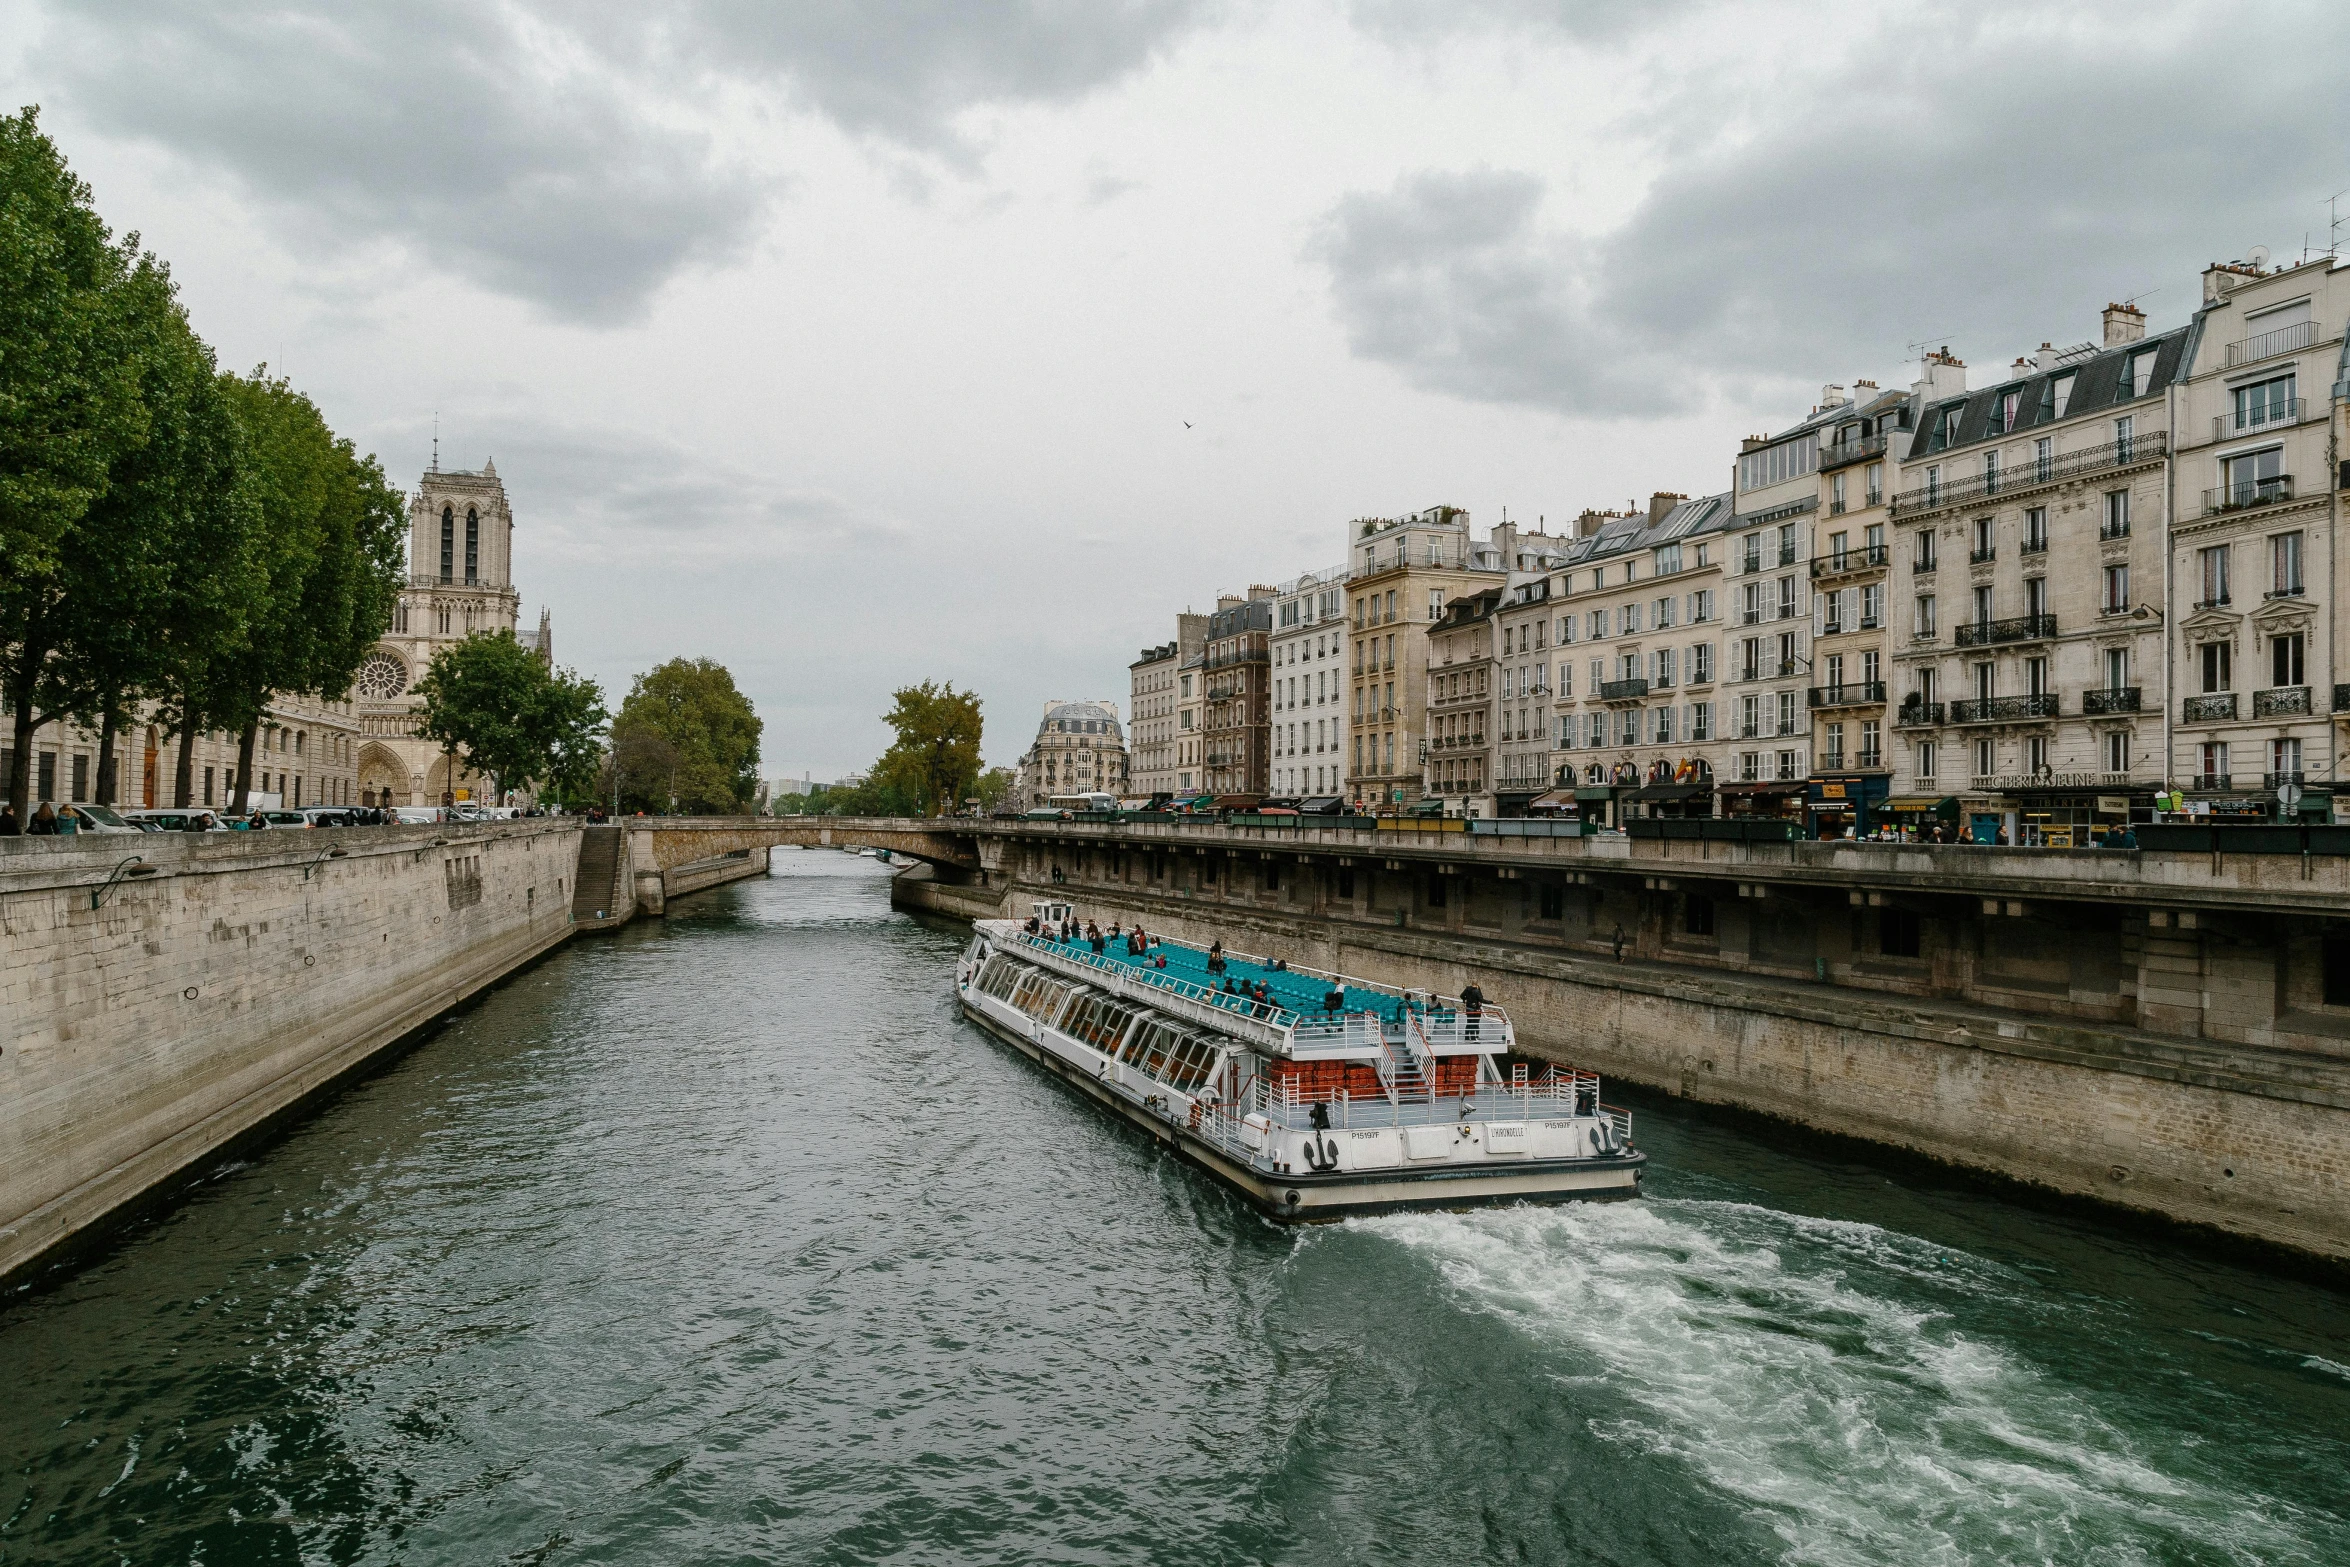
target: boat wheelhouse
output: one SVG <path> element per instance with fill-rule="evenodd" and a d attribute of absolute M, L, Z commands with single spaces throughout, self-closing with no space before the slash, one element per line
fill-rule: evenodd
<path fill-rule="evenodd" d="M 1630 1114 L 1602 1103 L 1596 1074 L 1512 1061 L 1515 1033 L 1505 1010 L 1488 1003 L 1399 988 L 1153 936 L 1138 952 L 1125 934 L 1096 946 L 1065 934 L 1079 927 L 1073 904 L 1039 902 L 1030 921 L 982 920 L 958 967 L 957 990 L 965 1015 L 1234 1187 L 1269 1217 L 1286 1223 L 1405 1208 L 1636 1196 L 1645 1157 L 1632 1147 Z"/>

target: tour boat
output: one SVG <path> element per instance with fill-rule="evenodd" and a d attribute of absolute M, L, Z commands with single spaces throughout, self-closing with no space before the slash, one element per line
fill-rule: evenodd
<path fill-rule="evenodd" d="M 1504 1009 L 1152 937 L 1137 956 L 1123 934 L 1101 949 L 1056 934 L 1077 918 L 1068 902 L 1037 902 L 1031 921 L 980 920 L 956 973 L 963 1013 L 1081 1091 L 1234 1187 L 1276 1222 L 1310 1221 L 1401 1209 L 1637 1195 L 1646 1157 L 1632 1146 L 1629 1113 L 1601 1103 L 1596 1074 L 1506 1061 L 1516 1040 Z"/>

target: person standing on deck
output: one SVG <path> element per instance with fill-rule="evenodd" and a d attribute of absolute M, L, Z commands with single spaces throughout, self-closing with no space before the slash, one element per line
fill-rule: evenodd
<path fill-rule="evenodd" d="M 1466 1037 L 1473 1040 L 1479 1037 L 1481 1014 L 1486 1000 L 1480 988 L 1473 982 L 1465 987 L 1461 995 L 1462 1006 L 1466 1016 Z"/>

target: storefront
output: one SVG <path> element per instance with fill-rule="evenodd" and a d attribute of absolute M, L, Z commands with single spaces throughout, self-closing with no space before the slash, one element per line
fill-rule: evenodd
<path fill-rule="evenodd" d="M 1587 784 L 1573 790 L 1575 802 L 1584 820 L 1608 827 L 1620 826 L 1614 801 L 1620 796 L 1636 792 L 1634 788 L 1599 784 Z"/>
<path fill-rule="evenodd" d="M 1644 785 L 1632 798 L 1643 816 L 1677 818 L 1710 817 L 1713 813 L 1713 786 L 1709 783 L 1666 783 Z"/>
<path fill-rule="evenodd" d="M 1809 782 L 1805 798 L 1808 834 L 1814 838 L 1827 839 L 1863 836 L 1877 829 L 1880 809 L 1889 792 L 1889 776 L 1884 773 L 1815 775 Z"/>
<path fill-rule="evenodd" d="M 1953 841 L 1958 837 L 1961 817 L 1960 801 L 1954 796 L 1889 796 L 1875 807 L 1873 814 L 1908 838 L 1929 839 L 1939 833 L 1945 841 Z"/>
<path fill-rule="evenodd" d="M 1524 817 L 1529 813 L 1533 803 L 1540 793 L 1539 789 L 1514 791 L 1497 791 L 1494 796 L 1495 806 L 1494 813 L 1497 817 L 1508 818 Z"/>
<path fill-rule="evenodd" d="M 1581 814 L 1576 790 L 1570 786 L 1551 790 L 1528 803 L 1527 814 L 1531 816 L 1574 818 Z"/>
<path fill-rule="evenodd" d="M 2154 787 L 2114 775 L 2045 773 L 1987 780 L 1994 791 L 1960 801 L 1970 838 L 1979 843 L 2005 843 L 2022 847 L 2081 848 L 2097 846 L 2108 833 L 2120 831 L 2131 823 L 2154 820 Z"/>
<path fill-rule="evenodd" d="M 1810 786 L 1808 780 L 1774 780 L 1776 781 L 1726 784 L 1719 787 L 1722 814 L 1726 817 L 1802 821 L 1805 801 Z"/>

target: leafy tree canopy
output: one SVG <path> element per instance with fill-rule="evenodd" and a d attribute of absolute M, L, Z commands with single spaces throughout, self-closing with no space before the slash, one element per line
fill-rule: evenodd
<path fill-rule="evenodd" d="M 981 702 L 977 694 L 927 682 L 896 691 L 892 709 L 883 717 L 896 733 L 893 743 L 875 765 L 871 778 L 919 815 L 950 814 L 960 809 L 980 774 Z"/>
<path fill-rule="evenodd" d="M 613 723 L 607 786 L 616 784 L 623 810 L 681 811 L 690 814 L 733 814 L 747 810 L 757 794 L 761 721 L 724 666 L 708 659 L 676 658 L 638 676 Z"/>
<path fill-rule="evenodd" d="M 414 689 L 421 700 L 418 731 L 453 752 L 462 751 L 471 765 L 491 777 L 498 796 L 544 778 L 579 783 L 583 757 L 593 757 L 606 715 L 598 685 L 567 670 L 554 671 L 504 630 L 477 634 L 440 650 Z"/>

